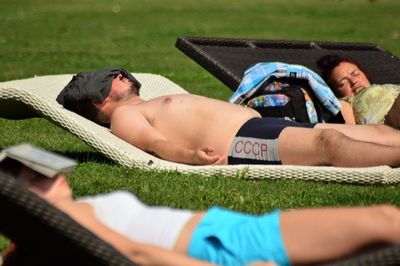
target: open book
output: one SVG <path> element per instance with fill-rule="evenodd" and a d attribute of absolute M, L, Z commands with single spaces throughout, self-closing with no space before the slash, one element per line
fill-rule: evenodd
<path fill-rule="evenodd" d="M 13 159 L 19 162 L 33 170 L 48 177 L 54 177 L 60 173 L 67 173 L 72 171 L 76 165 L 76 161 L 60 155 L 44 150 L 30 144 L 20 144 L 4 149 L 0 154 L 0 162 L 7 158 Z"/>

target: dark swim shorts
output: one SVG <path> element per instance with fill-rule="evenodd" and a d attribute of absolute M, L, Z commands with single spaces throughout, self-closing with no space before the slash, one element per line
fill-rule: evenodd
<path fill-rule="evenodd" d="M 231 145 L 228 156 L 228 164 L 281 164 L 278 152 L 278 138 L 282 130 L 287 127 L 297 127 L 312 128 L 317 124 L 311 123 L 299 123 L 279 118 L 253 118 L 243 124 L 234 138 Z"/>

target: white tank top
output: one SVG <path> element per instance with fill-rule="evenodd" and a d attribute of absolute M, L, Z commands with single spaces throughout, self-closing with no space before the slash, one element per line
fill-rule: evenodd
<path fill-rule="evenodd" d="M 84 198 L 79 201 L 88 203 L 93 207 L 97 218 L 104 224 L 115 231 L 134 241 L 150 244 L 172 250 L 176 241 L 184 226 L 193 215 L 193 213 L 187 210 L 182 210 L 163 207 L 151 207 L 146 205 L 139 200 L 131 193 L 123 191 L 117 191 L 113 193 Z"/>

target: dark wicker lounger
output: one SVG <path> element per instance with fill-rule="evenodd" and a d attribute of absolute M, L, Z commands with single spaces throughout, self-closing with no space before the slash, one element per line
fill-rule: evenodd
<path fill-rule="evenodd" d="M 135 265 L 110 245 L 106 243 L 71 219 L 68 215 L 60 211 L 23 187 L 13 178 L 1 172 L 0 173 L 0 233 L 13 240 L 16 244 L 17 248 L 40 260 L 39 265 L 111 265 L 117 266 L 126 265 Z M 28 265 L 38 265 L 33 262 Z"/>
<path fill-rule="evenodd" d="M 242 78 L 244 72 L 249 66 L 259 62 L 273 61 L 304 65 L 317 72 L 316 60 L 323 55 L 330 54 L 337 54 L 351 58 L 357 61 L 361 66 L 369 75 L 373 83 L 380 84 L 388 83 L 395 84 L 400 84 L 400 59 L 376 45 L 378 44 L 368 43 L 304 41 L 257 40 L 253 39 L 204 38 L 196 37 L 178 37 L 176 43 L 176 47 L 216 77 L 232 90 L 236 90 Z"/>
<path fill-rule="evenodd" d="M 318 73 L 316 62 L 319 57 L 328 54 L 337 54 L 355 59 L 369 75 L 373 82 L 379 84 L 387 83 L 400 84 L 400 59 L 381 48 L 377 44 L 367 43 L 300 41 L 266 40 L 244 39 L 185 37 L 177 37 L 176 47 L 216 77 L 233 91 L 237 89 L 245 70 L 255 63 L 268 61 L 272 62 L 276 61 L 307 66 Z M 400 245 L 381 248 L 326 265 L 334 266 L 351 265 L 368 265 L 373 266 L 400 265 Z"/>
<path fill-rule="evenodd" d="M 17 247 L 42 260 L 39 265 L 113 265 L 117 266 L 130 265 L 135 265 L 108 244 L 101 240 L 78 224 L 67 215 L 40 198 L 23 187 L 13 178 L 1 172 L 0 173 L 0 211 L 1 215 L 0 224 L 0 232 L 15 242 Z M 385 266 L 400 265 L 400 246 L 387 246 L 380 249 L 376 249 L 367 253 L 351 257 L 329 265 L 333 266 L 358 265 Z"/>

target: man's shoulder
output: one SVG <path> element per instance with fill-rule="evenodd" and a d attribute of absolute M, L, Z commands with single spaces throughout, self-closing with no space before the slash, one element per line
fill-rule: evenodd
<path fill-rule="evenodd" d="M 129 104 L 123 104 L 125 105 L 120 105 L 116 107 L 113 113 L 113 117 L 115 115 L 119 116 L 122 115 L 130 114 L 139 113 L 139 108 L 138 110 L 137 106 Z"/>
<path fill-rule="evenodd" d="M 111 119 L 111 123 L 114 124 L 117 122 L 121 121 L 123 122 L 138 116 L 142 114 L 134 107 L 136 106 L 126 105 L 122 105 L 117 107 L 116 107 L 112 114 Z"/>
<path fill-rule="evenodd" d="M 116 135 L 124 139 L 124 137 L 123 137 L 126 133 L 131 131 L 132 127 L 134 127 L 138 125 L 144 123 L 140 121 L 145 121 L 144 116 L 133 107 L 131 106 L 118 106 L 114 111 L 111 118 L 110 125 L 111 132 L 112 132 Z"/>

